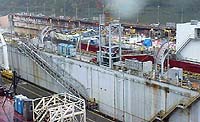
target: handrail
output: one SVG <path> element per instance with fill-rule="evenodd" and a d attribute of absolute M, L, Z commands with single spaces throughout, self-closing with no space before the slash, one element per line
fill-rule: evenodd
<path fill-rule="evenodd" d="M 191 37 L 195 35 L 193 34 L 192 34 L 188 35 L 188 36 L 186 40 L 187 41 L 184 41 L 180 47 L 176 50 L 176 54 L 180 52 L 191 40 L 193 38 Z"/>
<path fill-rule="evenodd" d="M 49 74 L 62 86 L 66 88 L 67 91 L 68 89 L 68 92 L 74 94 L 76 96 L 81 97 L 87 100 L 88 98 L 87 93 L 82 90 L 84 89 L 80 89 L 80 85 L 79 87 L 75 86 L 75 84 L 70 82 L 69 83 L 69 79 L 66 80 L 59 72 L 54 69 L 56 68 L 54 68 L 45 60 L 41 57 L 40 56 L 36 51 L 35 52 L 33 48 L 32 50 L 30 45 L 30 47 L 25 44 L 26 43 L 20 42 L 18 46 L 18 49 L 33 60 L 35 62 Z M 75 79 L 70 79 L 73 80 Z M 78 82 L 75 83 L 77 84 Z"/>

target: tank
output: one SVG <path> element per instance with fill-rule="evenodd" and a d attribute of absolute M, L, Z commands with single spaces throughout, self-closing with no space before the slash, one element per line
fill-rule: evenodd
<path fill-rule="evenodd" d="M 143 41 L 143 45 L 148 48 L 152 46 L 152 40 L 150 39 L 146 39 Z"/>
<path fill-rule="evenodd" d="M 68 54 L 68 44 L 64 44 L 63 47 L 63 56 L 67 56 Z"/>
<path fill-rule="evenodd" d="M 33 120 L 33 114 L 32 101 L 31 99 L 24 99 L 23 113 L 23 117 L 26 121 L 30 121 Z"/>
<path fill-rule="evenodd" d="M 68 45 L 67 50 L 67 55 L 71 57 L 71 56 L 75 56 L 76 54 L 76 50 L 73 45 Z"/>
<path fill-rule="evenodd" d="M 59 43 L 61 44 L 58 44 L 58 54 L 61 55 L 62 55 L 63 49 L 63 43 Z"/>

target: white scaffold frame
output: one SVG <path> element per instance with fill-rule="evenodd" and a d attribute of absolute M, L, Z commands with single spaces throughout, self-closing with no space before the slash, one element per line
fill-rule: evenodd
<path fill-rule="evenodd" d="M 85 100 L 72 95 L 67 93 L 59 93 L 61 94 L 56 94 L 51 96 L 40 98 L 35 99 L 32 101 L 33 109 L 33 121 L 42 122 L 40 121 L 57 122 L 86 122 L 86 111 Z"/>

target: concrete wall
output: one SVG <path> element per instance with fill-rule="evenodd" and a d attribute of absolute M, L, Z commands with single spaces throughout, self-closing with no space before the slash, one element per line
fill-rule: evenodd
<path fill-rule="evenodd" d="M 188 90 L 171 85 L 155 81 L 151 81 L 135 76 L 127 74 L 122 72 L 111 70 L 107 68 L 94 65 L 76 60 L 71 59 L 53 55 L 51 55 L 51 61 L 48 61 L 49 63 L 54 62 L 58 62 L 51 67 L 61 67 L 69 73 L 75 78 L 83 84 L 87 90 L 88 95 L 92 98 L 95 98 L 98 103 L 100 107 L 100 111 L 104 112 L 104 113 L 117 118 L 124 121 L 129 122 L 139 122 L 143 121 L 148 120 L 155 114 L 161 110 L 167 110 L 181 99 L 196 95 L 197 93 L 193 91 Z M 15 70 L 22 75 L 22 77 L 30 81 L 46 88 L 52 90 L 56 92 L 63 92 L 64 90 L 59 84 L 44 71 L 40 67 L 27 57 L 22 54 L 19 54 L 14 48 L 9 48 L 9 56 L 10 64 L 11 68 Z M 192 112 L 197 110 L 195 108 Z M 42 54 L 46 56 L 48 54 Z"/>

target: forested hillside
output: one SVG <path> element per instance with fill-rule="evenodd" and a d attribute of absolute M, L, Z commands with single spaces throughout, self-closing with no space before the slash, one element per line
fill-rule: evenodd
<path fill-rule="evenodd" d="M 0 0 L 1 4 L 0 5 L 0 15 L 4 15 L 9 13 L 28 12 L 39 14 L 40 13 L 47 15 L 66 16 L 75 16 L 76 12 L 77 12 L 78 17 L 85 18 L 90 18 L 94 16 L 99 16 L 97 15 L 103 12 L 102 5 L 100 5 L 100 3 L 104 0 L 4 0 Z M 161 23 L 170 22 L 175 22 L 188 21 L 192 19 L 200 19 L 200 6 L 199 8 L 200 3 L 199 0 L 144 0 L 145 4 L 142 9 L 138 12 L 137 11 L 137 16 L 130 16 L 127 18 L 122 18 L 122 19 L 127 21 L 136 22 L 137 20 L 141 23 L 157 23 L 159 20 Z M 107 2 L 105 2 L 105 9 L 103 10 L 109 11 L 113 11 L 110 7 Z M 114 4 L 117 1 L 113 0 L 112 0 Z M 137 2 L 135 2 L 135 3 L 137 7 Z M 108 1 L 110 0 L 105 0 L 104 1 Z M 132 1 L 136 1 L 138 0 L 134 0 Z M 128 0 L 123 0 L 126 1 Z"/>

